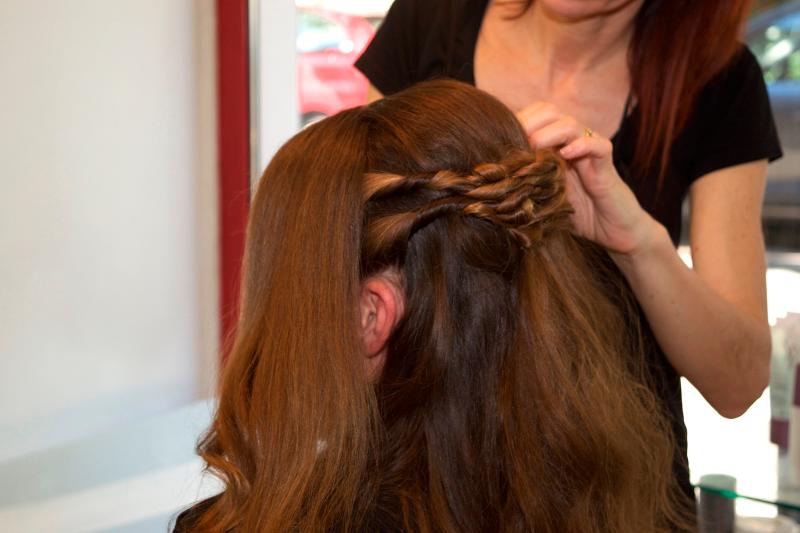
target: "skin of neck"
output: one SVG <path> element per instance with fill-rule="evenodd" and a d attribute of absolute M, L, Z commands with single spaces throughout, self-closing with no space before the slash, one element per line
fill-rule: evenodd
<path fill-rule="evenodd" d="M 620 61 L 624 67 L 627 63 L 627 50 L 633 34 L 635 17 L 641 7 L 643 0 L 624 0 L 617 2 L 608 2 L 609 8 L 589 13 L 564 14 L 549 8 L 545 2 L 535 1 L 520 19 L 520 24 L 525 25 L 533 48 L 540 51 L 547 78 L 551 85 L 567 76 L 600 68 L 617 66 Z"/>

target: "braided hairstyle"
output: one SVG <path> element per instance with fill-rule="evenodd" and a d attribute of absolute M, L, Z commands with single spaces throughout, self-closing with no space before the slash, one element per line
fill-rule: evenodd
<path fill-rule="evenodd" d="M 464 175 L 445 169 L 429 175 L 403 176 L 396 174 L 375 172 L 365 175 L 364 190 L 365 203 L 371 202 L 370 209 L 375 210 L 380 200 L 396 195 L 417 195 L 425 202 L 416 208 L 382 216 L 368 225 L 366 239 L 369 247 L 363 252 L 368 256 L 399 243 L 403 245 L 420 229 L 436 218 L 450 214 L 476 217 L 504 228 L 526 249 L 542 239 L 545 231 L 550 227 L 566 227 L 571 208 L 567 203 L 564 181 L 553 177 L 563 174 L 564 163 L 550 152 L 529 153 L 520 151 L 511 153 L 503 162 L 481 164 L 474 168 L 471 174 Z"/>
<path fill-rule="evenodd" d="M 550 151 L 530 152 L 525 134 L 511 112 L 491 96 L 462 83 L 438 81 L 425 83 L 364 107 L 346 111 L 303 130 L 281 149 L 266 170 L 253 203 L 248 236 L 240 323 L 226 368 L 214 423 L 197 448 L 211 472 L 223 480 L 225 491 L 183 513 L 175 530 L 224 531 L 617 532 L 668 531 L 684 523 L 671 470 L 674 447 L 663 413 L 649 387 L 629 292 L 602 253 L 571 234 L 563 161 Z M 389 269 L 399 273 L 405 311 L 388 339 L 386 360 L 374 384 L 364 377 L 358 333 L 358 295 L 363 279 Z"/>

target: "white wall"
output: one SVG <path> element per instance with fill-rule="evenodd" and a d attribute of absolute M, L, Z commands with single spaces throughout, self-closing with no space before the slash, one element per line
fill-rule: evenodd
<path fill-rule="evenodd" d="M 115 426 L 62 446 L 0 463 L 0 531 L 7 533 L 149 533 L 170 531 L 169 523 L 178 512 L 192 503 L 222 490 L 222 484 L 212 475 L 201 475 L 202 460 L 192 452 L 197 435 L 209 425 L 215 406 L 214 401 L 199 401 L 192 404 L 122 426 Z"/>
<path fill-rule="evenodd" d="M 216 205 L 214 21 L 213 0 L 4 0 L 0 1 L 0 339 L 0 461 L 112 423 L 178 406 L 207 394 L 213 382 L 216 353 Z"/>
<path fill-rule="evenodd" d="M 251 81 L 255 96 L 252 106 L 256 112 L 251 113 L 258 139 L 254 144 L 258 147 L 254 158 L 252 174 L 259 178 L 275 153 L 299 128 L 299 113 L 295 40 L 296 36 L 295 5 L 293 0 L 250 0 L 251 22 L 251 60 L 250 65 L 253 75 Z M 251 181 L 254 189 L 257 183 L 255 179 Z"/>

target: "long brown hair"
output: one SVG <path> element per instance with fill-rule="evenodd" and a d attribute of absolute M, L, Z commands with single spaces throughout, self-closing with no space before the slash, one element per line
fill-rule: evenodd
<path fill-rule="evenodd" d="M 713 77 L 719 74 L 741 48 L 740 37 L 753 0 L 645 0 L 634 20 L 634 32 L 629 46 L 628 61 L 633 94 L 638 102 L 637 145 L 632 168 L 638 173 L 645 173 L 654 168 L 659 178 L 659 188 L 666 172 L 673 141 L 682 131 L 693 112 L 700 92 Z M 531 7 L 535 0 L 523 0 L 525 10 Z"/>
<path fill-rule="evenodd" d="M 218 532 L 241 531 L 604 532 L 666 531 L 683 520 L 672 470 L 673 444 L 662 410 L 648 386 L 628 291 L 609 269 L 602 253 L 571 234 L 562 160 L 549 152 L 528 152 L 526 135 L 510 110 L 482 91 L 457 82 L 437 81 L 422 84 L 362 108 L 346 111 L 303 130 L 283 146 L 264 173 L 250 213 L 240 325 L 225 372 L 216 417 L 197 450 L 226 487 L 221 494 L 183 513 L 177 530 Z M 387 359 L 377 383 L 369 384 L 364 374 L 358 330 L 358 297 L 361 280 L 388 267 L 401 272 L 406 311 L 389 339 Z"/>

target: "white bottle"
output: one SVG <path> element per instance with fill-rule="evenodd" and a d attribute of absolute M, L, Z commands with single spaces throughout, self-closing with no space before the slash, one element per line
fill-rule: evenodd
<path fill-rule="evenodd" d="M 771 329 L 772 345 L 769 388 L 771 417 L 770 424 L 770 440 L 779 447 L 780 452 L 785 453 L 788 449 L 788 433 L 789 419 L 792 403 L 794 371 L 794 364 L 788 357 L 785 347 L 786 332 L 784 329 L 785 319 L 781 318 Z"/>
<path fill-rule="evenodd" d="M 796 486 L 800 485 L 800 380 L 798 376 L 800 372 L 798 346 L 800 346 L 800 315 L 790 313 L 786 318 L 782 328 L 786 333 L 784 341 L 787 357 L 794 366 L 794 371 L 790 374 L 795 378 L 791 388 L 792 396 L 792 403 L 789 415 L 789 445 L 788 458 L 790 466 L 793 484 Z"/>

